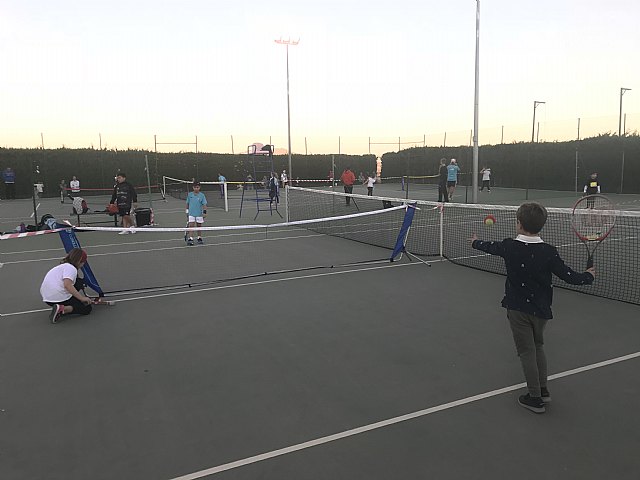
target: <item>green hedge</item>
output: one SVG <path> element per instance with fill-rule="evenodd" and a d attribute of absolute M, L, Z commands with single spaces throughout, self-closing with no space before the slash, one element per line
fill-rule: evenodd
<path fill-rule="evenodd" d="M 230 181 L 243 181 L 250 172 L 253 176 L 253 168 L 250 157 L 243 155 L 203 153 L 158 153 L 136 150 L 57 149 L 53 150 L 0 148 L 0 172 L 10 165 L 16 172 L 16 195 L 23 198 L 31 196 L 31 182 L 41 181 L 45 186 L 45 196 L 59 196 L 58 186 L 62 178 L 69 182 L 73 174 L 81 181 L 82 188 L 109 188 L 113 186 L 113 178 L 118 171 L 124 171 L 129 181 L 137 186 L 146 185 L 145 154 L 148 159 L 151 182 L 161 181 L 163 175 L 184 179 L 198 178 L 199 180 L 216 181 L 220 172 Z M 374 172 L 376 159 L 374 155 L 292 155 L 293 175 L 302 179 L 324 179 L 328 177 L 333 156 L 338 174 L 348 165 L 356 172 Z M 273 158 L 275 171 L 288 170 L 288 155 L 277 155 Z M 0 197 L 5 192 L 0 190 Z"/>
<path fill-rule="evenodd" d="M 577 142 L 521 143 L 484 146 L 479 148 L 479 169 L 484 165 L 491 167 L 493 180 L 496 186 L 574 191 L 575 185 L 577 152 L 578 182 L 580 189 L 590 173 L 597 170 L 604 192 L 620 192 L 622 157 L 622 142 L 617 136 L 602 135 Z M 472 147 L 425 147 L 404 150 L 398 153 L 387 153 L 382 156 L 383 177 L 407 175 L 433 175 L 437 173 L 440 158 L 456 158 L 463 172 L 470 172 L 472 168 Z M 634 135 L 624 139 L 625 162 L 624 167 L 624 193 L 640 193 L 640 136 Z"/>
<path fill-rule="evenodd" d="M 16 172 L 16 192 L 19 197 L 30 197 L 32 180 L 45 183 L 45 196 L 57 196 L 59 181 L 63 178 L 68 182 L 74 174 L 80 179 L 83 188 L 110 188 L 113 184 L 113 176 L 123 170 L 134 185 L 146 185 L 145 156 L 147 154 L 152 184 L 164 175 L 184 179 L 217 180 L 218 173 L 224 174 L 229 181 L 243 181 L 248 173 L 254 174 L 250 157 L 243 155 L 203 153 L 160 153 L 138 150 L 57 149 L 53 150 L 0 148 L 0 171 L 10 165 Z M 604 135 L 576 142 L 524 143 L 483 146 L 479 148 L 479 164 L 491 166 L 495 185 L 507 187 L 563 190 L 572 191 L 575 186 L 576 151 L 578 155 L 578 181 L 580 186 L 590 172 L 598 171 L 604 192 L 618 192 L 620 187 L 622 144 L 617 136 Z M 440 158 L 456 158 L 462 170 L 468 173 L 472 167 L 472 148 L 464 147 L 435 147 L 413 148 L 383 155 L 383 177 L 407 175 L 433 175 L 437 173 Z M 292 155 L 293 175 L 302 179 L 326 179 L 334 158 L 337 177 L 347 165 L 355 172 L 375 172 L 375 155 Z M 624 193 L 640 193 L 640 136 L 634 135 L 624 139 L 625 161 Z M 278 172 L 288 168 L 288 155 L 275 155 L 273 168 Z"/>

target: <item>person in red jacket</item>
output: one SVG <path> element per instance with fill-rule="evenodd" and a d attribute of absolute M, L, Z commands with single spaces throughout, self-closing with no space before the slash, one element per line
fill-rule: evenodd
<path fill-rule="evenodd" d="M 341 176 L 341 180 L 343 184 L 344 188 L 344 192 L 347 194 L 351 194 L 353 191 L 353 185 L 355 182 L 355 174 L 351 171 L 348 165 L 343 172 Z M 349 206 L 350 204 L 351 198 L 350 196 L 346 196 L 346 205 Z"/>

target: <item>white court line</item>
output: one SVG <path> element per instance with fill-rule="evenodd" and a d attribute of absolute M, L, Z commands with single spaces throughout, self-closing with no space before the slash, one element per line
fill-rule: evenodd
<path fill-rule="evenodd" d="M 241 467 L 279 456 L 288 454 L 308 448 L 314 447 L 399 423 L 428 415 L 513 391 L 524 387 L 526 383 L 520 383 L 436 406 L 348 430 L 294 445 L 238 460 L 171 479 L 172 480 L 193 480 L 225 471 Z M 640 357 L 640 351 L 630 354 L 548 376 L 549 380 L 566 377 Z"/>
<path fill-rule="evenodd" d="M 419 266 L 424 264 L 419 263 L 406 263 L 402 264 L 396 263 L 390 263 L 380 266 L 333 272 L 329 272 L 274 279 L 228 285 L 222 285 L 210 287 L 160 293 L 126 298 L 114 300 L 116 303 L 165 297 L 227 289 L 272 283 L 289 281 L 335 275 L 389 268 L 396 268 L 415 265 Z M 50 308 L 37 309 L 6 313 L 0 313 L 0 317 L 5 317 L 50 311 Z M 427 263 L 441 262 L 446 260 L 438 259 Z"/>
<path fill-rule="evenodd" d="M 41 204 L 39 203 L 38 203 L 35 210 L 37 211 L 39 208 Z M 33 218 L 34 217 L 34 213 L 36 212 L 32 212 L 30 216 L 30 218 Z"/>

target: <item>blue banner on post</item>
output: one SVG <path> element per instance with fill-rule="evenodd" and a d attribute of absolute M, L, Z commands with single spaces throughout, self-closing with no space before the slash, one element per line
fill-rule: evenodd
<path fill-rule="evenodd" d="M 391 263 L 395 260 L 398 255 L 402 254 L 405 250 L 406 241 L 410 227 L 411 227 L 415 212 L 416 208 L 416 204 L 407 204 L 402 226 L 399 233 L 392 253 L 390 259 Z"/>
<path fill-rule="evenodd" d="M 56 223 L 56 228 L 65 229 L 58 232 L 63 243 L 66 253 L 68 253 L 74 248 L 82 248 L 73 228 L 65 228 L 67 225 Z M 85 283 L 101 297 L 105 295 L 91 269 L 88 261 L 82 268 Z"/>

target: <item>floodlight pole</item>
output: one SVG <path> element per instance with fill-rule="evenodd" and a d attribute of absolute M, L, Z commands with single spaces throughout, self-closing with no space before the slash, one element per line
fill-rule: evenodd
<path fill-rule="evenodd" d="M 623 130 L 622 123 L 622 103 L 624 92 L 632 90 L 629 88 L 620 87 L 620 92 L 619 129 L 619 137 L 621 141 L 621 149 L 622 151 L 621 168 L 620 193 L 623 193 L 624 177 L 625 152 L 624 149 L 624 139 L 626 135 L 626 122 Z"/>
<path fill-rule="evenodd" d="M 525 199 L 528 200 L 529 198 L 530 174 L 530 158 L 532 154 L 534 139 L 535 141 L 536 112 L 537 106 L 541 104 L 545 104 L 545 101 L 534 101 L 533 110 L 533 123 L 532 128 L 531 143 L 528 154 L 527 158 L 527 162 L 526 177 L 527 178 L 526 185 Z"/>
<path fill-rule="evenodd" d="M 547 102 L 541 101 L 534 101 L 533 114 L 533 121 L 532 130 L 531 143 L 534 143 L 535 137 L 535 127 L 536 123 L 535 122 L 536 114 L 536 110 L 537 106 L 541 104 L 545 104 Z"/>
<path fill-rule="evenodd" d="M 291 133 L 290 110 L 290 99 L 289 76 L 289 45 L 295 46 L 299 44 L 299 39 L 295 41 L 289 39 L 285 41 L 281 38 L 274 41 L 278 44 L 282 44 L 286 46 L 286 63 L 287 85 L 287 109 L 288 131 L 288 156 L 289 178 L 293 179 L 292 165 L 291 144 Z"/>
<path fill-rule="evenodd" d="M 620 90 L 619 114 L 619 137 L 622 137 L 622 110 L 623 96 L 626 91 L 630 91 L 632 89 L 628 88 L 621 87 Z"/>
<path fill-rule="evenodd" d="M 478 160 L 478 134 L 479 112 L 479 40 L 480 18 L 480 0 L 477 0 L 476 19 L 476 38 L 475 61 L 475 82 L 474 105 L 474 120 L 473 143 L 473 160 L 472 171 L 473 169 L 472 186 L 473 191 L 472 196 L 472 203 L 478 203 L 478 173 L 479 169 Z"/>

